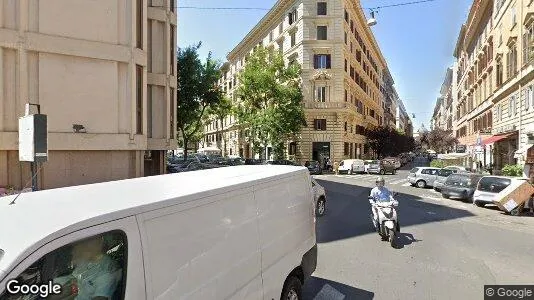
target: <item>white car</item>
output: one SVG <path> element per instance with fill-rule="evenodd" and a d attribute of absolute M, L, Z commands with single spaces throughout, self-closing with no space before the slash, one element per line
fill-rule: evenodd
<path fill-rule="evenodd" d="M 326 193 L 324 187 L 323 187 L 319 184 L 317 182 L 313 177 L 311 180 L 315 203 L 315 210 L 316 216 L 320 217 L 324 215 L 326 211 Z"/>

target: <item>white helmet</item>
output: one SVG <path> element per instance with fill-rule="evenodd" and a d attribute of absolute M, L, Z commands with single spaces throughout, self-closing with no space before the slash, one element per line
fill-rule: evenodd
<path fill-rule="evenodd" d="M 381 176 L 378 176 L 376 179 L 375 183 L 385 183 L 385 179 Z"/>

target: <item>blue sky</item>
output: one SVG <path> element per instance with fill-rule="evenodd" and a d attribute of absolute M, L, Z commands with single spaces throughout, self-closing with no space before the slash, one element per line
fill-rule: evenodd
<path fill-rule="evenodd" d="M 461 25 L 466 19 L 472 0 L 436 0 L 432 2 L 379 9 L 376 16 L 378 23 L 372 29 L 394 78 L 397 91 L 410 114 L 414 113 L 416 127 L 423 123 L 428 127 L 436 99 L 448 66 L 453 63 L 453 51 Z M 201 55 L 205 57 L 210 50 L 216 58 L 224 61 L 226 56 L 267 12 L 263 10 L 203 10 L 178 8 L 178 46 L 183 47 L 202 41 Z M 178 6 L 213 7 L 240 7 L 271 8 L 277 0 L 178 0 Z M 362 7 L 369 8 L 414 1 L 415 0 L 361 0 Z"/>

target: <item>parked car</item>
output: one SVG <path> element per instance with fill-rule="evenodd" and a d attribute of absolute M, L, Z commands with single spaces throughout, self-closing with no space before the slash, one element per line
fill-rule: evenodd
<path fill-rule="evenodd" d="M 263 160 L 259 159 L 245 159 L 244 162 L 245 165 L 259 165 L 263 164 Z"/>
<path fill-rule="evenodd" d="M 317 182 L 314 178 L 311 178 L 313 192 L 314 194 L 315 206 L 315 210 L 316 216 L 321 217 L 325 214 L 326 210 L 326 193 L 324 187 L 323 187 L 319 184 Z"/>
<path fill-rule="evenodd" d="M 455 171 L 459 172 L 468 172 L 468 169 L 466 167 L 460 166 L 448 166 L 443 169 L 457 170 Z"/>
<path fill-rule="evenodd" d="M 392 161 L 388 160 L 375 160 L 370 162 L 368 169 L 368 173 L 373 173 L 385 175 L 386 174 L 396 174 L 396 166 Z"/>
<path fill-rule="evenodd" d="M 338 168 L 338 171 L 341 175 L 343 173 L 352 174 L 353 166 L 352 168 L 353 162 L 356 160 L 352 159 L 346 159 L 341 161 Z"/>
<path fill-rule="evenodd" d="M 447 199 L 451 197 L 459 198 L 459 199 L 472 201 L 477 185 L 479 181 L 482 177 L 482 175 L 469 173 L 453 173 L 447 177 L 445 181 L 440 190 L 443 197 Z"/>
<path fill-rule="evenodd" d="M 355 174 L 362 173 L 366 172 L 365 165 L 365 164 L 364 160 L 360 159 L 355 159 L 352 164 L 352 173 L 357 173 Z"/>
<path fill-rule="evenodd" d="M 409 183 L 413 186 L 417 186 L 419 188 L 433 187 L 434 182 L 440 169 L 439 168 L 425 167 L 418 167 L 411 169 L 408 178 Z"/>
<path fill-rule="evenodd" d="M 46 291 L 50 297 L 52 282 L 63 285 L 61 299 L 79 299 L 82 294 L 82 282 L 86 298 L 126 299 L 131 300 L 157 299 L 302 299 L 302 287 L 316 269 L 317 259 L 315 208 L 309 173 L 305 168 L 271 167 L 259 166 L 249 167 L 237 167 L 197 172 L 194 176 L 187 174 L 146 177 L 28 193 L 20 196 L 16 205 L 8 205 L 16 196 L 9 196 L 0 203 L 0 232 L 1 240 L 0 277 L 0 299 L 43 299 Z M 12 288 L 37 287 L 36 295 L 11 295 L 6 290 L 7 282 L 18 278 Z M 71 261 L 80 253 L 90 259 L 101 258 L 104 263 L 72 267 Z M 30 217 L 45 214 L 47 218 Z M 13 226 L 24 220 L 24 226 Z"/>
<path fill-rule="evenodd" d="M 450 175 L 458 172 L 458 171 L 454 169 L 450 169 L 444 168 L 439 170 L 435 182 L 434 180 L 433 189 L 439 192 L 441 188 L 449 176 Z"/>
<path fill-rule="evenodd" d="M 523 178 L 519 178 L 500 176 L 483 176 L 478 183 L 476 190 L 473 196 L 473 203 L 481 208 L 487 204 L 493 204 L 493 202 L 496 198 L 497 194 L 509 186 L 512 182 L 518 180 L 525 181 L 529 179 Z"/>
<path fill-rule="evenodd" d="M 317 161 L 306 161 L 305 163 L 305 167 L 307 167 L 311 175 L 312 174 L 317 175 L 321 175 L 323 172 L 319 162 Z"/>
<path fill-rule="evenodd" d="M 395 167 L 397 169 L 399 169 L 402 165 L 401 159 L 396 157 L 386 157 L 388 158 L 384 158 L 383 161 L 387 161 L 392 163 Z"/>
<path fill-rule="evenodd" d="M 265 164 L 274 165 L 289 165 L 296 166 L 298 165 L 294 162 L 289 160 L 268 160 L 270 161 L 266 161 Z"/>

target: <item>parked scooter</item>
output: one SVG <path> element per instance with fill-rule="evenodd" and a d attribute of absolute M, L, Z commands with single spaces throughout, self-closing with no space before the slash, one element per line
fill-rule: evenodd
<path fill-rule="evenodd" d="M 397 218 L 397 213 L 395 207 L 399 206 L 398 205 L 398 201 L 392 198 L 391 201 L 385 202 L 376 201 L 373 197 L 369 196 L 368 198 L 371 205 L 376 208 L 377 212 L 378 220 L 374 220 L 371 214 L 372 221 L 377 231 L 382 238 L 382 240 L 388 240 L 391 246 L 395 248 L 395 243 L 396 237 L 400 230 Z M 394 197 L 396 194 L 394 192 Z"/>

